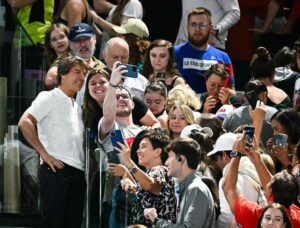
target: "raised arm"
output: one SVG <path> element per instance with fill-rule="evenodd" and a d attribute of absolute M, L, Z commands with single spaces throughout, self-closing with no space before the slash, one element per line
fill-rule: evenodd
<path fill-rule="evenodd" d="M 114 36 L 115 36 L 119 35 L 112 29 L 113 25 L 114 27 L 115 25 L 111 23 L 104 19 L 100 16 L 93 10 L 90 10 L 91 13 L 93 18 L 94 23 L 98 26 L 103 30 L 104 30 Z"/>
<path fill-rule="evenodd" d="M 115 120 L 117 103 L 116 94 L 116 90 L 122 78 L 122 68 L 125 68 L 121 65 L 117 67 L 116 67 L 119 62 L 115 62 L 113 66 L 111 77 L 109 83 L 109 87 L 103 103 L 103 116 L 101 120 L 100 137 L 101 138 L 103 138 L 109 133 L 113 126 Z"/>
<path fill-rule="evenodd" d="M 119 150 L 120 154 L 120 158 L 122 161 L 122 163 L 126 165 L 126 166 L 129 170 L 133 168 L 135 168 L 137 172 L 131 173 L 131 174 L 144 190 L 148 191 L 158 196 L 162 189 L 163 185 L 159 183 L 152 177 L 144 172 L 138 167 L 136 165 L 131 159 L 130 156 L 130 150 L 126 142 L 125 144 L 121 144 L 121 150 L 117 148 L 115 149 Z"/>
<path fill-rule="evenodd" d="M 225 174 L 223 183 L 222 187 L 226 198 L 230 208 L 233 213 L 234 211 L 234 206 L 236 201 L 240 195 L 236 186 L 238 177 L 238 169 L 240 161 L 240 157 L 234 157 L 236 158 L 232 158 L 229 164 L 229 167 L 226 174 Z"/>

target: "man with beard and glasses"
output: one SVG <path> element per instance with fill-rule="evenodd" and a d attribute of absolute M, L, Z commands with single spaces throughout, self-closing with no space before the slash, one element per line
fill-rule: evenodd
<path fill-rule="evenodd" d="M 225 87 L 228 87 L 232 89 L 232 93 L 234 93 L 234 83 L 233 68 L 228 54 L 208 44 L 210 33 L 213 28 L 211 18 L 211 12 L 207 9 L 203 7 L 199 7 L 194 9 L 189 13 L 188 18 L 187 30 L 188 30 L 188 41 L 176 46 L 175 45 L 175 50 L 177 66 L 180 72 L 186 81 L 197 94 L 200 94 L 206 92 L 205 78 L 204 75 L 205 71 L 213 65 L 217 63 L 221 63 L 225 65 L 230 71 L 230 75 L 224 83 L 226 83 Z"/>
<path fill-rule="evenodd" d="M 96 38 L 91 26 L 85 23 L 79 23 L 72 26 L 70 30 L 69 37 L 69 42 L 70 48 L 74 55 L 79 57 L 85 60 L 90 67 L 91 70 L 96 68 L 103 69 L 106 65 L 94 57 L 94 53 L 96 45 Z M 66 56 L 62 56 L 61 58 L 57 59 L 47 73 L 45 80 L 45 84 L 48 89 L 53 88 L 57 85 L 57 79 L 56 81 L 57 73 L 57 66 L 60 60 Z M 84 85 L 79 93 L 80 95 L 75 99 L 81 106 L 83 102 L 83 98 L 84 90 L 85 86 Z"/>
<path fill-rule="evenodd" d="M 126 196 L 122 196 L 118 188 L 119 179 L 114 176 L 123 176 L 127 174 L 125 166 L 117 164 L 109 159 L 115 154 L 112 142 L 112 135 L 114 130 L 120 130 L 124 140 L 128 142 L 140 132 L 141 128 L 133 123 L 132 112 L 134 104 L 130 91 L 121 86 L 123 78 L 123 75 L 126 71 L 124 65 L 117 65 L 121 62 L 118 61 L 113 64 L 111 76 L 103 105 L 103 116 L 100 120 L 98 127 L 98 135 L 101 151 L 101 155 L 104 155 L 108 158 L 103 162 L 104 167 L 111 172 L 106 177 L 102 207 L 103 213 L 111 215 L 110 221 L 114 221 L 119 224 L 122 221 L 117 221 L 115 215 L 118 214 L 116 202 L 116 197 L 120 198 Z M 109 216 L 104 216 L 102 223 L 106 223 L 105 219 Z M 120 227 L 115 225 L 112 227 Z"/>

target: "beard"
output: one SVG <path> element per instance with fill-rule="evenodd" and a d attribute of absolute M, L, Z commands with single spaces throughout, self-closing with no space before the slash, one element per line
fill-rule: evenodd
<path fill-rule="evenodd" d="M 129 116 L 132 112 L 132 110 L 128 109 L 124 110 L 117 110 L 116 112 L 116 116 L 121 117 L 125 117 Z"/>
<path fill-rule="evenodd" d="M 188 34 L 188 39 L 191 44 L 195 47 L 197 48 L 201 48 L 202 47 L 208 43 L 208 38 L 209 40 L 210 33 L 209 33 L 205 35 L 200 39 L 195 39 L 192 35 Z"/>
<path fill-rule="evenodd" d="M 95 45 L 90 48 L 84 47 L 84 49 L 88 49 L 89 51 L 86 53 L 82 54 L 80 51 L 80 49 L 78 50 L 74 49 L 72 50 L 76 56 L 77 56 L 85 60 L 87 60 L 93 57 L 93 56 L 95 49 Z"/>

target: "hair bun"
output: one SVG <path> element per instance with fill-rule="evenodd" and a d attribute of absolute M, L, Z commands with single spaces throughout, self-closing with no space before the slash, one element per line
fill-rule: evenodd
<path fill-rule="evenodd" d="M 268 50 L 264 47 L 259 47 L 255 50 L 255 54 L 259 55 L 258 56 L 258 57 L 267 58 L 271 55 L 270 54 Z"/>

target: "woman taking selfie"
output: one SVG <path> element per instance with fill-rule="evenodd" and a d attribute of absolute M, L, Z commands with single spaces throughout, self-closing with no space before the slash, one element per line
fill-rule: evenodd
<path fill-rule="evenodd" d="M 130 158 L 130 150 L 127 144 L 121 146 L 121 150 L 119 149 L 121 159 L 123 164 L 125 164 L 130 173 L 134 177 L 135 181 L 124 176 L 121 184 L 124 191 L 135 192 L 136 199 L 133 202 L 133 217 L 131 223 L 134 224 L 143 224 L 148 226 L 152 226 L 151 221 L 146 219 L 143 215 L 144 209 L 152 207 L 156 208 L 157 212 L 160 217 L 173 222 L 176 222 L 176 199 L 174 189 L 174 183 L 172 178 L 167 175 L 167 169 L 164 164 L 168 156 L 166 148 L 169 143 L 169 137 L 163 129 L 159 128 L 160 129 L 152 129 L 143 134 L 137 153 L 138 157 L 138 164 L 146 168 L 146 172 L 142 171 Z"/>

